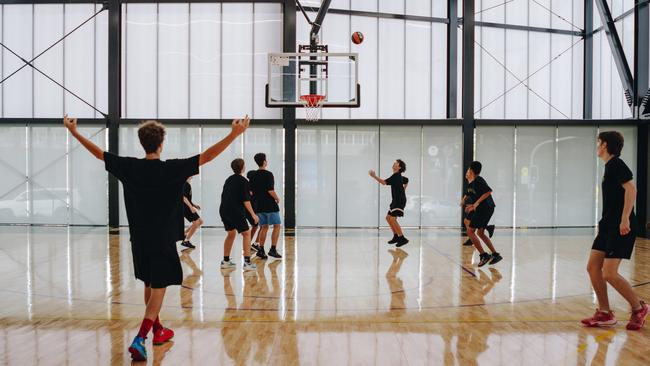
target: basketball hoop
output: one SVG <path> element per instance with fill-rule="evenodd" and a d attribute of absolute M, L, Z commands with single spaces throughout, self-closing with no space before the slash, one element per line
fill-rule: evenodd
<path fill-rule="evenodd" d="M 306 115 L 305 120 L 309 122 L 315 122 L 319 120 L 320 114 L 321 109 L 326 99 L 325 95 L 313 94 L 308 94 L 306 95 L 301 95 L 300 100 L 303 105 L 305 109 Z"/>

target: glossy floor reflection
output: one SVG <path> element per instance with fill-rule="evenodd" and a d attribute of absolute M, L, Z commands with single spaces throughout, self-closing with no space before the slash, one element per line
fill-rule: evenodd
<path fill-rule="evenodd" d="M 244 275 L 241 270 L 241 257 L 237 256 L 238 269 L 224 273 L 218 269 L 224 233 L 221 229 L 205 229 L 196 236 L 197 249 L 180 253 L 185 275 L 184 286 L 169 288 L 160 318 L 177 332 L 173 343 L 153 348 L 149 342 L 150 364 L 173 365 L 234 364 L 298 364 L 521 365 L 633 365 L 650 364 L 650 326 L 638 333 L 624 331 L 628 310 L 622 298 L 610 291 L 620 325 L 610 330 L 582 329 L 577 320 L 593 312 L 594 300 L 584 268 L 594 232 L 588 229 L 542 230 L 500 230 L 493 241 L 505 259 L 494 267 L 477 268 L 478 257 L 470 248 L 462 247 L 458 230 L 407 230 L 411 243 L 400 250 L 385 244 L 388 231 L 309 229 L 298 230 L 295 237 L 285 237 L 281 243 L 282 261 L 257 261 L 257 273 Z M 0 365 L 130 364 L 126 347 L 136 332 L 144 310 L 142 303 L 142 284 L 134 280 L 127 230 L 123 228 L 120 235 L 109 235 L 105 228 L 21 227 L 1 226 L 0 231 Z M 650 241 L 639 240 L 631 261 L 623 263 L 622 273 L 633 282 L 642 297 L 650 300 Z M 240 240 L 232 251 L 240 254 Z"/>

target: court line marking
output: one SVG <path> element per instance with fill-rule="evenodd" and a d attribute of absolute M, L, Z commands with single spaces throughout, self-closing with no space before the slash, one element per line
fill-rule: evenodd
<path fill-rule="evenodd" d="M 462 308 L 501 305 L 512 305 L 539 302 L 546 302 L 553 298 L 544 298 L 542 299 L 533 299 L 510 302 L 482 303 L 453 305 L 446 305 L 423 307 L 420 309 L 425 310 L 448 309 L 458 309 Z M 308 313 L 315 313 L 336 311 L 339 312 L 370 312 L 383 311 L 387 309 L 342 309 L 300 309 L 301 312 Z M 115 301 L 109 301 L 91 300 L 76 298 L 72 298 L 72 300 L 83 303 L 109 304 L 141 307 L 143 303 L 131 303 Z M 239 308 L 239 311 L 278 312 L 280 308 L 273 309 L 269 308 L 260 309 L 254 308 Z M 58 299 L 68 301 L 68 297 L 64 296 L 45 295 L 33 293 L 32 296 L 47 298 Z M 555 298 L 555 300 L 562 299 L 567 299 L 583 297 L 591 297 L 592 293 L 584 294 L 569 295 Z M 170 305 L 165 305 L 162 309 L 189 309 L 194 307 Z M 0 293 L 2 292 L 26 295 L 26 292 L 6 289 L 0 289 Z M 233 308 L 223 307 L 209 307 L 203 306 L 202 310 L 227 310 Z M 650 281 L 631 286 L 634 288 L 642 287 L 650 284 Z M 403 308 L 395 310 L 403 310 L 412 311 L 416 308 Z M 295 299 L 292 297 L 288 297 L 284 299 Z M 286 311 L 293 311 L 293 309 L 286 309 Z M 234 295 L 225 295 L 229 297 Z M 421 313 L 421 310 L 416 311 Z"/>

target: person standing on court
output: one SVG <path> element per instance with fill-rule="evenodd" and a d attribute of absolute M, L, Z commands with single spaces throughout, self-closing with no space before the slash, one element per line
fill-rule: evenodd
<path fill-rule="evenodd" d="M 221 263 L 220 268 L 224 270 L 230 270 L 235 268 L 236 264 L 230 260 L 231 250 L 235 240 L 237 233 L 242 234 L 242 244 L 244 260 L 243 267 L 243 271 L 252 271 L 257 269 L 256 265 L 250 261 L 251 239 L 251 233 L 248 224 L 247 215 L 250 216 L 255 224 L 259 223 L 259 219 L 253 210 L 251 203 L 250 186 L 249 181 L 243 175 L 245 167 L 244 159 L 238 158 L 231 162 L 232 175 L 228 177 L 224 183 L 219 210 L 220 216 L 227 234 L 224 240 L 224 255 Z"/>
<path fill-rule="evenodd" d="M 258 170 L 253 174 L 249 175 L 250 183 L 255 203 L 254 210 L 257 214 L 259 218 L 259 224 L 258 245 L 253 244 L 253 249 L 257 251 L 257 256 L 262 259 L 266 259 L 270 256 L 278 259 L 282 258 L 276 247 L 279 239 L 281 228 L 281 221 L 279 205 L 280 199 L 274 189 L 274 174 L 267 169 L 268 163 L 265 153 L 259 153 L 254 156 L 255 161 L 258 166 Z M 269 230 L 269 225 L 273 227 L 271 239 L 271 246 L 267 255 L 264 248 L 266 238 Z"/>
<path fill-rule="evenodd" d="M 467 233 L 480 255 L 480 260 L 477 266 L 481 267 L 488 263 L 492 265 L 497 263 L 503 259 L 501 255 L 497 252 L 490 239 L 485 233 L 486 228 L 491 233 L 493 229 L 488 229 L 490 220 L 494 213 L 495 205 L 492 195 L 492 190 L 485 180 L 481 175 L 482 165 L 479 161 L 473 161 L 466 172 L 466 178 L 469 183 L 467 189 L 467 193 L 464 198 L 463 203 L 467 200 L 473 203 L 464 205 L 466 216 L 465 221 L 467 229 Z M 481 244 L 481 240 L 486 244 L 491 253 L 485 252 Z"/>
<path fill-rule="evenodd" d="M 614 326 L 617 322 L 609 303 L 607 284 L 611 285 L 629 303 L 632 312 L 626 328 L 630 330 L 640 330 L 643 326 L 649 311 L 649 305 L 640 300 L 627 280 L 618 273 L 619 267 L 622 259 L 630 259 L 635 243 L 637 227 L 637 222 L 634 210 L 634 205 L 636 198 L 636 189 L 631 171 L 620 157 L 624 144 L 624 137 L 618 131 L 609 131 L 598 134 L 597 155 L 605 164 L 605 168 L 602 183 L 602 192 L 603 202 L 601 219 L 598 224 L 598 233 L 593 243 L 587 267 L 592 286 L 597 297 L 599 307 L 592 317 L 581 320 L 583 325 L 590 327 Z"/>
<path fill-rule="evenodd" d="M 121 157 L 102 150 L 78 131 L 76 118 L 70 118 L 66 115 L 63 122 L 71 134 L 94 156 L 105 163 L 105 169 L 123 183 L 124 199 L 128 221 L 135 277 L 144 282 L 145 314 L 137 335 L 128 349 L 133 360 L 142 361 L 147 359 L 145 341 L 149 333 L 153 328 L 153 344 L 159 344 L 169 341 L 174 335 L 173 331 L 160 325 L 159 315 L 167 287 L 173 285 L 181 285 L 183 280 L 181 263 L 176 248 L 176 242 L 179 238 L 178 228 L 182 218 L 182 206 L 183 186 L 188 178 L 199 173 L 199 167 L 213 160 L 227 148 L 237 137 L 245 132 L 249 125 L 249 118 L 233 121 L 230 134 L 198 155 L 185 159 L 172 159 L 164 161 L 160 159 L 166 132 L 163 124 L 155 121 L 146 121 L 139 126 L 138 136 L 145 153 L 145 158 Z"/>
<path fill-rule="evenodd" d="M 200 228 L 203 223 L 203 221 L 198 214 L 198 210 L 200 210 L 200 206 L 196 204 L 192 201 L 192 190 L 191 183 L 192 177 L 189 177 L 183 187 L 183 210 L 184 218 L 190 222 L 191 226 L 185 231 L 181 245 L 190 249 L 196 248 L 190 241 L 195 232 Z"/>
<path fill-rule="evenodd" d="M 393 233 L 392 239 L 388 241 L 388 244 L 396 244 L 396 248 L 407 244 L 409 241 L 404 235 L 401 227 L 397 220 L 399 217 L 403 217 L 407 201 L 405 191 L 409 181 L 407 177 L 402 176 L 406 169 L 406 163 L 398 158 L 392 165 L 392 170 L 393 174 L 385 180 L 378 177 L 373 169 L 369 171 L 369 175 L 380 184 L 385 185 L 390 185 L 392 200 L 389 206 L 389 210 L 387 214 L 386 219 Z"/>

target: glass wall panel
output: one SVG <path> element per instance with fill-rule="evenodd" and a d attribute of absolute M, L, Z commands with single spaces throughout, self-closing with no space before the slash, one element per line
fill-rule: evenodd
<path fill-rule="evenodd" d="M 34 29 L 33 46 L 36 53 L 40 53 L 62 37 L 64 32 L 64 20 L 63 5 L 51 5 L 35 5 L 33 14 L 34 20 Z M 53 115 L 63 116 L 63 89 L 39 73 L 34 73 L 30 67 L 25 67 L 12 79 L 22 73 L 32 73 L 34 77 L 34 117 L 49 117 Z M 63 82 L 64 68 L 63 45 L 59 44 L 34 61 L 36 67 L 59 82 Z M 21 103 L 29 103 L 28 100 Z"/>
<path fill-rule="evenodd" d="M 379 143 L 378 128 L 374 126 L 340 126 L 338 132 L 337 167 L 337 211 L 338 227 L 378 227 L 378 211 L 379 185 L 368 176 L 368 170 L 373 169 L 379 172 Z"/>
<path fill-rule="evenodd" d="M 189 117 L 189 29 L 189 4 L 159 4 L 158 15 L 158 86 L 158 115 L 167 118 L 185 118 Z"/>
<path fill-rule="evenodd" d="M 543 127 L 516 127 L 516 175 L 516 192 L 515 225 L 525 227 L 536 227 L 553 226 L 554 222 L 556 162 L 556 148 L 555 144 L 556 130 L 555 126 Z"/>
<path fill-rule="evenodd" d="M 221 117 L 221 15 L 221 4 L 195 3 L 190 5 L 190 61 L 189 68 L 190 90 L 190 118 L 209 118 L 216 119 Z"/>
<path fill-rule="evenodd" d="M 421 220 L 420 213 L 422 201 L 422 169 L 421 165 L 422 159 L 421 149 L 422 137 L 422 126 L 406 126 L 402 127 L 390 126 L 381 126 L 380 131 L 380 143 L 379 166 L 376 173 L 383 179 L 389 178 L 392 174 L 392 166 L 396 159 L 401 159 L 406 163 L 407 169 L 403 175 L 409 179 L 409 183 L 406 188 L 407 202 L 403 218 L 399 219 L 402 226 L 421 226 Z M 381 226 L 388 226 L 385 219 L 391 200 L 391 191 L 390 186 L 379 186 L 379 213 L 378 220 Z"/>
<path fill-rule="evenodd" d="M 337 132 L 335 126 L 305 126 L 297 129 L 296 194 L 296 221 L 298 226 L 327 226 L 331 227 L 336 226 L 337 162 L 336 152 L 337 148 Z"/>
<path fill-rule="evenodd" d="M 593 226 L 595 217 L 596 187 L 599 182 L 596 176 L 597 158 L 595 153 L 596 139 L 596 127 L 559 127 L 558 134 L 557 202 L 556 218 L 557 226 Z"/>
<path fill-rule="evenodd" d="M 481 174 L 486 180 L 493 190 L 493 196 L 496 206 L 495 212 L 492 221 L 493 224 L 500 226 L 513 226 L 514 221 L 513 216 L 513 205 L 515 193 L 514 181 L 515 137 L 515 130 L 513 127 L 489 126 L 478 126 L 475 133 L 475 159 L 481 161 L 483 165 L 483 170 Z"/>
<path fill-rule="evenodd" d="M 423 128 L 422 145 L 422 178 L 421 217 L 423 227 L 455 227 L 460 223 L 461 211 L 459 204 L 461 197 L 463 171 L 462 164 L 462 131 L 461 127 L 445 126 L 427 126 Z"/>

